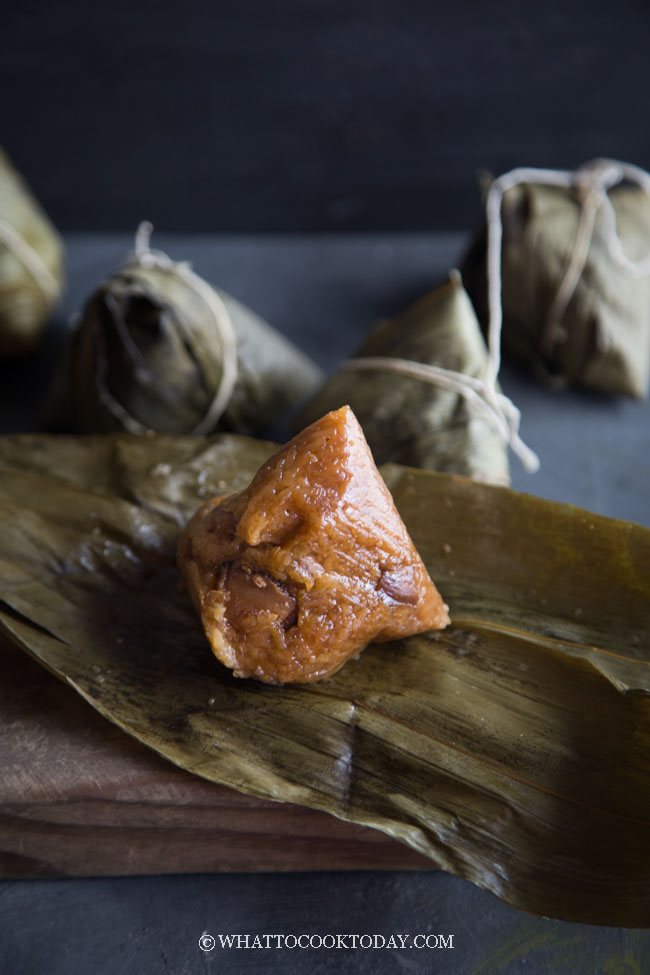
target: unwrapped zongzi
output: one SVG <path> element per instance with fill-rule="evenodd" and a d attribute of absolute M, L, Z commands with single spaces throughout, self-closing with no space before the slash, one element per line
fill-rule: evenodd
<path fill-rule="evenodd" d="M 215 655 L 239 677 L 253 677 L 268 683 L 304 683 L 330 676 L 371 641 L 393 640 L 449 624 L 448 612 L 413 544 L 368 449 L 363 433 L 351 410 L 342 408 L 311 425 L 264 464 L 245 492 L 206 502 L 189 522 L 179 545 L 179 564 Z"/>

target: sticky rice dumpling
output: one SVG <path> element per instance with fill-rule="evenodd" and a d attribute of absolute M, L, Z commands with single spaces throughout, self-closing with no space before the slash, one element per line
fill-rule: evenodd
<path fill-rule="evenodd" d="M 576 245 L 583 204 L 577 194 L 569 188 L 523 183 L 504 192 L 501 208 L 503 235 L 501 258 L 502 344 L 504 353 L 529 365 L 538 378 L 556 387 L 575 385 L 639 398 L 647 396 L 650 373 L 650 274 L 633 276 L 613 261 L 605 241 L 603 211 L 596 214 L 584 265 L 566 307 L 557 309 L 558 292 Z M 622 251 L 632 262 L 644 259 L 650 250 L 650 197 L 639 187 L 624 185 L 609 190 Z M 486 279 L 487 231 L 479 231 L 462 264 L 463 279 L 482 322 L 487 323 L 487 286 Z"/>
<path fill-rule="evenodd" d="M 56 432 L 100 433 L 126 430 L 132 433 L 210 433 L 217 429 L 252 435 L 259 435 L 311 393 L 322 376 L 315 363 L 279 332 L 228 293 L 213 288 L 181 262 L 173 262 L 165 256 L 148 264 L 149 251 L 142 260 L 134 260 L 112 274 L 93 291 L 71 336 L 49 396 L 45 419 L 46 429 Z M 219 409 L 213 409 L 222 391 L 230 354 L 218 325 L 225 318 L 234 343 L 233 383 Z"/>
<path fill-rule="evenodd" d="M 351 410 L 345 407 L 322 418 L 297 436 L 262 466 L 248 488 L 241 493 L 207 501 L 190 520 L 179 543 L 179 565 L 215 656 L 239 677 L 252 677 L 268 683 L 307 683 L 331 675 L 372 640 L 385 641 L 448 625 L 448 610 L 423 565 L 372 458 L 361 429 Z"/>
<path fill-rule="evenodd" d="M 38 350 L 46 322 L 63 289 L 63 245 L 59 235 L 33 195 L 29 187 L 4 153 L 0 149 L 0 356 L 10 358 L 31 354 Z"/>
<path fill-rule="evenodd" d="M 414 376 L 400 374 L 380 365 L 370 370 L 355 369 L 355 359 L 366 357 L 393 358 L 455 371 L 477 379 L 484 379 L 488 366 L 488 351 L 474 311 L 457 272 L 452 272 L 448 281 L 408 307 L 395 318 L 379 322 L 370 332 L 350 360 L 327 380 L 299 415 L 297 424 L 301 426 L 314 420 L 325 412 L 349 404 L 360 422 L 377 464 L 390 462 L 468 476 L 478 481 L 509 484 L 509 464 L 505 441 L 489 420 L 458 392 Z"/>

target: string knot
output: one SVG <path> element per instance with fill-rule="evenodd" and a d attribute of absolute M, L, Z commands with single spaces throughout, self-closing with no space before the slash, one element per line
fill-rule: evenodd
<path fill-rule="evenodd" d="M 617 161 L 606 159 L 595 159 L 580 166 L 575 172 L 573 180 L 573 187 L 578 201 L 584 205 L 588 198 L 600 199 L 607 193 L 609 189 L 621 182 L 624 176 L 621 164 Z"/>

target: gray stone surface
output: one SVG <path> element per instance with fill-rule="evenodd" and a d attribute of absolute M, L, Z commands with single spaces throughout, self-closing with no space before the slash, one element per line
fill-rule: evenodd
<path fill-rule="evenodd" d="M 26 881 L 0 884 L 0 970 L 6 975 L 190 975 L 226 973 L 230 975 L 351 975 L 577 975 L 643 975 L 650 970 L 650 932 L 597 928 L 535 918 L 515 910 L 465 882 L 444 873 L 329 873 L 242 875 L 86 880 Z M 408 945 L 419 935 L 453 935 L 453 947 L 423 948 L 353 948 L 351 938 L 343 948 L 220 948 L 219 934 L 249 934 L 251 944 L 255 935 L 347 934 L 408 936 Z M 198 940 L 205 931 L 217 940 L 214 950 L 202 952 Z"/>

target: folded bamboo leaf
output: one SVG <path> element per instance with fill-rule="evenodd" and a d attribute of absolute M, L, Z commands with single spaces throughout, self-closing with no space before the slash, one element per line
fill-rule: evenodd
<path fill-rule="evenodd" d="M 15 357 L 35 352 L 38 348 L 47 318 L 60 297 L 64 282 L 63 259 L 63 244 L 56 230 L 34 197 L 30 189 L 4 153 L 0 149 L 0 356 Z"/>
<path fill-rule="evenodd" d="M 377 464 L 394 462 L 450 473 L 462 474 L 487 483 L 509 484 L 509 469 L 506 443 L 491 422 L 458 392 L 433 382 L 396 373 L 387 368 L 378 367 L 368 371 L 354 368 L 355 358 L 392 358 L 453 370 L 476 379 L 484 379 L 488 369 L 488 352 L 474 311 L 457 272 L 453 272 L 447 282 L 407 308 L 397 318 L 379 322 L 366 337 L 352 359 L 327 380 L 302 411 L 293 426 L 296 431 L 332 410 L 348 404 L 358 418 Z"/>
<path fill-rule="evenodd" d="M 530 365 L 539 378 L 557 387 L 572 384 L 640 398 L 647 396 L 650 377 L 650 275 L 634 276 L 614 264 L 604 240 L 604 213 L 598 212 L 584 267 L 564 313 L 556 321 L 552 311 L 567 265 L 576 247 L 582 204 L 570 190 L 524 183 L 505 192 L 502 205 L 503 238 L 502 265 L 503 346 L 506 353 Z M 616 217 L 616 229 L 624 254 L 635 262 L 647 256 L 650 237 L 650 197 L 640 188 L 626 186 L 613 188 L 609 194 Z M 487 237 L 485 229 L 478 234 L 465 257 L 462 268 L 463 279 L 482 321 L 487 322 L 486 248 Z"/>
<path fill-rule="evenodd" d="M 21 646 L 80 692 L 102 714 L 173 762 L 197 774 L 255 795 L 305 804 L 383 831 L 431 857 L 433 863 L 471 880 L 524 910 L 571 920 L 632 926 L 650 925 L 650 530 L 457 477 L 390 466 L 383 471 L 407 527 L 452 612 L 451 628 L 371 648 L 330 679 L 312 685 L 276 687 L 237 679 L 214 661 L 186 594 L 179 592 L 175 552 L 180 525 L 207 495 L 240 488 L 270 453 L 270 445 L 234 436 L 137 438 L 121 435 L 80 439 L 25 436 L 0 440 L 0 503 L 4 541 L 0 551 L 1 625 Z"/>

